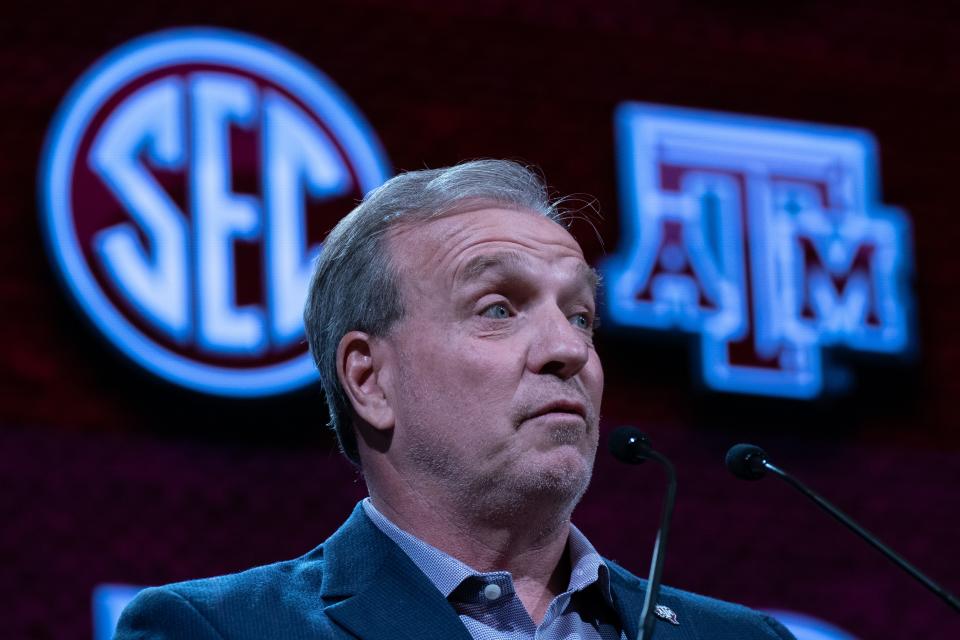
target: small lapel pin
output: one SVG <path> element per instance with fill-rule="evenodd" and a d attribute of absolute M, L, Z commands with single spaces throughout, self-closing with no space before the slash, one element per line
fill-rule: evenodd
<path fill-rule="evenodd" d="M 674 625 L 680 625 L 676 613 L 669 607 L 662 605 L 657 605 L 654 612 L 656 616 Z"/>

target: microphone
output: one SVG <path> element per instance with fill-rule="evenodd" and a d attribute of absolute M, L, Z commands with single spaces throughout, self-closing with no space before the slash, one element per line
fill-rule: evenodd
<path fill-rule="evenodd" d="M 765 476 L 767 469 L 765 465 L 766 461 L 766 453 L 759 447 L 748 444 L 739 444 L 734 446 L 727 452 L 725 462 L 728 469 L 738 478 L 752 481 L 759 480 Z"/>
<path fill-rule="evenodd" d="M 769 462 L 766 452 L 759 447 L 749 444 L 738 444 L 730 448 L 726 455 L 726 466 L 737 478 L 754 481 L 763 478 L 768 471 L 779 477 L 816 503 L 820 507 L 879 551 L 890 560 L 955 610 L 960 612 L 960 601 L 945 589 L 932 580 L 829 502 L 791 475 Z"/>
<path fill-rule="evenodd" d="M 611 435 L 608 442 L 610 451 L 619 461 L 633 465 L 642 463 L 648 459 L 652 460 L 663 466 L 667 474 L 668 484 L 661 512 L 660 524 L 652 555 L 647 588 L 639 620 L 637 640 L 648 640 L 652 638 L 656 618 L 652 615 L 657 605 L 656 602 L 659 591 L 669 529 L 675 501 L 677 481 L 674 467 L 668 459 L 651 448 L 649 437 L 635 427 L 626 426 L 617 428 Z"/>
<path fill-rule="evenodd" d="M 625 426 L 615 429 L 608 440 L 609 449 L 616 459 L 627 464 L 640 464 L 648 460 L 651 449 L 651 444 L 648 436 L 635 427 Z"/>

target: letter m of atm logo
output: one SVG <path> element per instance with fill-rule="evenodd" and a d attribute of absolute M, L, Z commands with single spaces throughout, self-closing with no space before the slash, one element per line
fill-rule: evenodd
<path fill-rule="evenodd" d="M 720 391 L 803 398 L 818 396 L 823 387 L 822 349 L 837 346 L 860 352 L 887 354 L 903 353 L 910 345 L 909 325 L 910 229 L 903 213 L 877 203 L 876 156 L 872 137 L 861 131 L 629 103 L 620 106 L 616 115 L 623 213 L 620 250 L 602 266 L 606 282 L 607 314 L 616 326 L 654 330 L 677 330 L 699 334 L 702 372 L 706 386 Z"/>

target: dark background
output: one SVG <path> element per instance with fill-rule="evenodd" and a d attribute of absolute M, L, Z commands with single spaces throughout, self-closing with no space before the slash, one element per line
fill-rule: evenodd
<path fill-rule="evenodd" d="M 117 356 L 70 303 L 43 248 L 37 205 L 36 173 L 46 129 L 65 92 L 98 57 L 131 38 L 166 27 L 200 25 L 242 30 L 278 43 L 309 60 L 340 86 L 372 124 L 396 170 L 440 166 L 475 157 L 510 157 L 540 165 L 553 189 L 596 196 L 604 218 L 596 224 L 608 253 L 618 246 L 619 221 L 612 115 L 617 103 L 632 100 L 866 128 L 880 143 L 882 202 L 904 208 L 913 219 L 919 351 L 913 362 L 849 359 L 857 385 L 847 395 L 811 404 L 698 392 L 695 354 L 687 341 L 601 335 L 597 345 L 608 372 L 602 431 L 623 423 L 640 424 L 678 467 L 681 485 L 664 579 L 672 585 L 755 606 L 792 609 L 828 620 L 864 638 L 960 638 L 960 617 L 785 486 L 773 480 L 750 486 L 728 476 L 721 463 L 725 449 L 736 441 L 753 440 L 947 587 L 959 591 L 960 431 L 956 428 L 960 391 L 958 178 L 960 163 L 960 9 L 955 3 L 697 2 L 664 3 L 364 1 L 329 3 L 239 1 L 230 3 L 19 3 L 0 22 L 0 513 L 0 601 L 3 638 L 89 638 L 91 590 L 99 583 L 155 584 L 231 571 L 301 554 L 327 537 L 364 493 L 362 479 L 338 454 L 324 427 L 326 412 L 317 386 L 276 400 L 212 400 L 160 383 Z M 656 467 L 623 468 L 601 453 L 591 490 L 574 518 L 604 554 L 645 575 L 664 481 Z M 577 233 L 594 262 L 605 252 L 588 228 Z"/>

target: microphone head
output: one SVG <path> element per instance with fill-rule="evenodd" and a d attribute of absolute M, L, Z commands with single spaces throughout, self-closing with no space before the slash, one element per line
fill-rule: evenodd
<path fill-rule="evenodd" d="M 729 449 L 726 455 L 725 463 L 730 472 L 738 478 L 746 480 L 758 480 L 764 477 L 767 471 L 765 464 L 767 455 L 761 448 L 751 444 L 737 444 Z"/>
<path fill-rule="evenodd" d="M 648 436 L 635 427 L 629 426 L 623 426 L 614 430 L 609 437 L 608 444 L 610 452 L 620 461 L 627 464 L 640 464 L 647 460 L 651 446 Z"/>

